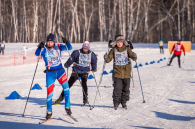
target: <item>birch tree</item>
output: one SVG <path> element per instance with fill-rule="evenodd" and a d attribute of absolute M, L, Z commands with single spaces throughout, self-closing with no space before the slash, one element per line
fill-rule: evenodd
<path fill-rule="evenodd" d="M 12 12 L 14 27 L 14 35 L 13 42 L 17 42 L 18 40 L 18 23 L 17 10 L 17 0 L 11 0 L 12 6 Z"/>

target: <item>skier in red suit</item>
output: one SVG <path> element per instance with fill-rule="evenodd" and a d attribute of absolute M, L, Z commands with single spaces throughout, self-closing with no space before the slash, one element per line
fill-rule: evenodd
<path fill-rule="evenodd" d="M 172 54 L 172 53 L 174 49 L 174 54 L 172 56 L 168 65 L 169 67 L 174 57 L 175 58 L 177 55 L 178 59 L 178 64 L 180 69 L 181 67 L 180 59 L 182 51 L 180 50 L 183 50 L 184 54 L 185 57 L 185 50 L 184 46 L 180 43 L 181 41 L 182 40 L 178 40 L 176 44 L 175 43 L 170 54 Z"/>

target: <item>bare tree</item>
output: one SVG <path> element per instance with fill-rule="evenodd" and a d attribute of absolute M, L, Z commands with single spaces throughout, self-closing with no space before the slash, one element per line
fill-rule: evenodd
<path fill-rule="evenodd" d="M 12 13 L 14 25 L 14 37 L 13 42 L 17 42 L 18 40 L 18 22 L 17 11 L 17 7 L 18 1 L 16 0 L 11 0 L 12 6 Z"/>

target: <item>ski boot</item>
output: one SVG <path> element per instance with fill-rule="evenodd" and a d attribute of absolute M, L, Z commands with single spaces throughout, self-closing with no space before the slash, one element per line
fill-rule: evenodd
<path fill-rule="evenodd" d="M 83 103 L 82 107 L 86 105 L 87 104 L 89 104 L 88 100 L 88 96 L 86 100 L 84 97 L 83 102 Z"/>
<path fill-rule="evenodd" d="M 47 112 L 46 117 L 45 116 L 46 120 L 51 119 L 52 113 L 53 112 Z"/>
<path fill-rule="evenodd" d="M 70 108 L 65 108 L 67 115 L 71 115 L 72 113 Z"/>
<path fill-rule="evenodd" d="M 167 66 L 170 66 L 170 64 L 167 64 Z"/>
<path fill-rule="evenodd" d="M 127 110 L 127 105 L 126 104 L 122 104 L 122 107 Z"/>
<path fill-rule="evenodd" d="M 118 109 L 119 104 L 114 104 L 114 109 L 117 110 L 117 107 Z"/>

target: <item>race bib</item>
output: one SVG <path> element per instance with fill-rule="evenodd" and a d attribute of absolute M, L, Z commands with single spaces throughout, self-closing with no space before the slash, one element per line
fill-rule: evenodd
<path fill-rule="evenodd" d="M 127 50 L 126 50 L 122 52 L 117 52 L 115 49 L 115 65 L 122 66 L 122 65 L 126 65 L 130 62 L 128 62 Z"/>
<path fill-rule="evenodd" d="M 61 63 L 60 56 L 60 50 L 59 49 L 57 50 L 53 49 L 51 50 L 47 50 L 47 53 L 46 51 L 45 56 L 47 59 L 48 66 L 51 67 L 57 66 Z"/>
<path fill-rule="evenodd" d="M 159 42 L 160 46 L 163 46 L 163 42 Z"/>
<path fill-rule="evenodd" d="M 80 53 L 79 58 L 79 64 L 77 65 L 84 67 L 90 67 L 91 59 L 91 53 L 87 54 Z"/>
<path fill-rule="evenodd" d="M 182 50 L 181 49 L 181 45 L 177 45 L 176 43 L 175 48 L 175 50 L 178 51 Z"/>

